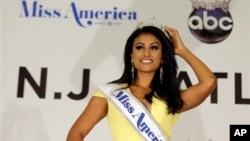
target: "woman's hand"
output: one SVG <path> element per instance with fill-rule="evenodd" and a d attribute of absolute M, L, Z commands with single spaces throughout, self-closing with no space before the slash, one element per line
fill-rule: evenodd
<path fill-rule="evenodd" d="M 182 53 L 187 49 L 180 37 L 180 36 L 177 30 L 168 26 L 165 26 L 164 29 L 165 31 L 168 35 L 173 44 L 174 48 L 174 51 L 176 55 L 182 56 Z"/>

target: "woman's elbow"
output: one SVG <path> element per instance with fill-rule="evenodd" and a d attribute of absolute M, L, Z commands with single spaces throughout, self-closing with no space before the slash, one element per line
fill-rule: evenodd
<path fill-rule="evenodd" d="M 82 134 L 78 132 L 75 132 L 71 130 L 72 131 L 68 131 L 70 132 L 68 133 L 66 141 L 83 141 L 83 137 L 84 138 Z"/>
<path fill-rule="evenodd" d="M 214 92 L 213 91 L 217 86 L 217 79 L 215 75 L 212 75 L 211 77 L 207 79 L 207 86 L 210 91 L 210 92 Z"/>

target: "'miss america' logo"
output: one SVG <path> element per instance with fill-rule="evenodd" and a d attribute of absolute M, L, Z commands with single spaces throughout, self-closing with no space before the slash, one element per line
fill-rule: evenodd
<path fill-rule="evenodd" d="M 71 2 L 67 9 L 64 10 L 56 8 L 49 8 L 44 5 L 40 2 L 36 1 L 32 1 L 22 0 L 21 3 L 21 10 L 20 17 L 25 18 L 51 18 L 55 19 L 57 18 L 70 19 L 74 19 L 74 20 L 78 26 L 85 28 L 91 27 L 94 25 L 119 25 L 124 21 L 132 21 L 137 20 L 137 12 L 135 11 L 129 11 L 121 10 L 116 6 L 115 6 L 109 10 L 105 10 L 101 9 L 100 10 L 88 9 L 89 10 L 84 9 L 80 9 L 78 5 L 74 2 Z"/>

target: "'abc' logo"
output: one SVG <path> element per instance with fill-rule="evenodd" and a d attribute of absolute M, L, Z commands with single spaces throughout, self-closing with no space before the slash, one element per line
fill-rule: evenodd
<path fill-rule="evenodd" d="M 222 41 L 228 37 L 232 30 L 233 26 L 233 21 L 229 12 L 221 9 L 217 8 L 213 10 L 206 10 L 205 8 L 202 8 L 198 9 L 194 9 L 194 10 L 190 15 L 188 21 L 189 28 L 192 34 L 198 39 L 203 42 L 208 43 L 217 43 Z"/>

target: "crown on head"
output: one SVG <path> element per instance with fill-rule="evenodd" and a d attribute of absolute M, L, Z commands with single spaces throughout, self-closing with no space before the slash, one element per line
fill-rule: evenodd
<path fill-rule="evenodd" d="M 136 28 L 139 29 L 146 26 L 153 26 L 158 28 L 164 31 L 164 26 L 158 23 L 155 19 L 155 17 L 151 18 L 150 18 L 146 20 L 142 21 L 137 21 Z"/>
<path fill-rule="evenodd" d="M 208 10 L 213 10 L 217 8 L 223 9 L 224 11 L 228 11 L 229 9 L 229 4 L 231 0 L 191 0 L 192 2 L 192 7 L 195 9 L 204 8 Z"/>
<path fill-rule="evenodd" d="M 158 28 L 164 32 L 167 37 L 167 38 L 171 39 L 170 38 L 167 32 L 165 31 L 164 26 L 165 25 L 159 24 L 160 23 L 155 20 L 155 17 L 151 18 L 148 18 L 150 19 L 142 21 L 137 21 L 136 28 L 136 29 L 140 29 L 146 26 L 153 26 Z"/>

